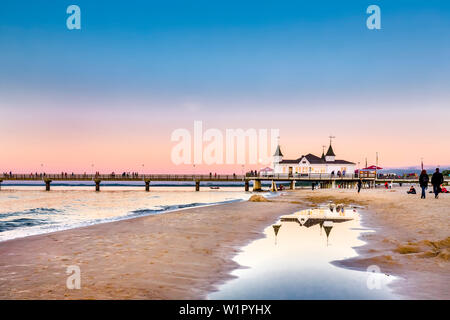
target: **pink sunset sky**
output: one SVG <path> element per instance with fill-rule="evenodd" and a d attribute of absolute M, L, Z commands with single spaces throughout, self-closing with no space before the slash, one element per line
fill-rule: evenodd
<path fill-rule="evenodd" d="M 193 133 L 194 119 L 203 121 L 203 129 L 216 128 L 225 133 L 225 129 L 279 129 L 281 147 L 285 157 L 293 159 L 303 154 L 312 153 L 320 156 L 323 145 L 328 145 L 330 133 L 335 136 L 333 147 L 338 158 L 364 164 L 366 156 L 369 164 L 375 164 L 375 153 L 379 152 L 379 165 L 387 167 L 419 165 L 422 157 L 427 165 L 448 165 L 450 157 L 447 123 L 449 113 L 444 101 L 434 102 L 433 110 L 439 110 L 440 116 L 435 118 L 433 127 L 427 125 L 423 130 L 424 116 L 432 118 L 423 106 L 428 102 L 416 98 L 414 105 L 408 100 L 408 112 L 405 107 L 399 108 L 401 102 L 393 100 L 372 102 L 354 101 L 352 106 L 347 100 L 329 102 L 324 99 L 311 100 L 259 102 L 256 106 L 247 101 L 224 101 L 219 104 L 209 101 L 189 99 L 176 101 L 130 101 L 112 100 L 94 101 L 109 107 L 99 109 L 82 99 L 70 102 L 47 100 L 43 103 L 15 97 L 14 101 L 2 102 L 1 106 L 5 120 L 0 130 L 3 154 L 0 160 L 0 167 L 5 171 L 21 172 L 25 173 L 38 171 L 53 172 L 112 172 L 135 171 L 149 173 L 189 173 L 194 171 L 193 165 L 174 165 L 171 160 L 171 150 L 177 143 L 171 141 L 171 133 L 178 128 L 184 128 Z M 194 172 L 241 173 L 241 164 L 224 165 L 197 165 Z M 263 165 L 246 165 L 245 170 L 260 169 Z M 17 109 L 27 110 L 18 113 Z M 23 103 L 17 106 L 17 100 Z"/>

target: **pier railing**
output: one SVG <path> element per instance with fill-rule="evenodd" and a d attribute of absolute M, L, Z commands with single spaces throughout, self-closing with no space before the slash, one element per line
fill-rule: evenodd
<path fill-rule="evenodd" d="M 319 173 L 298 173 L 292 174 L 283 173 L 279 174 L 274 174 L 260 175 L 256 178 L 263 179 L 285 179 L 289 180 L 293 179 L 304 180 L 324 180 L 345 179 L 350 180 L 359 179 L 359 176 L 356 174 L 343 174 L 337 175 L 339 174 Z M 366 177 L 364 178 L 375 178 L 375 174 L 374 176 Z"/>
<path fill-rule="evenodd" d="M 145 191 L 150 191 L 150 183 L 153 181 L 190 181 L 195 182 L 195 190 L 200 192 L 200 186 L 201 182 L 215 181 L 216 182 L 244 182 L 245 191 L 249 191 L 250 181 L 253 181 L 253 191 L 260 191 L 262 182 L 266 181 L 281 182 L 290 182 L 290 189 L 295 189 L 296 182 L 301 181 L 308 181 L 314 184 L 318 183 L 322 188 L 333 188 L 337 186 L 340 188 L 350 188 L 356 185 L 357 181 L 361 178 L 364 183 L 374 187 L 378 184 L 395 182 L 400 184 L 405 183 L 418 183 L 418 177 L 405 177 L 401 178 L 393 177 L 371 177 L 366 175 L 362 178 L 356 174 L 327 174 L 323 173 L 291 174 L 281 174 L 259 175 L 255 174 L 239 175 L 234 174 L 230 175 L 204 174 L 141 174 L 126 173 L 120 174 L 68 174 L 64 173 L 56 174 L 37 173 L 33 174 L 22 174 L 4 173 L 0 175 L 0 190 L 3 180 L 30 181 L 41 181 L 45 182 L 45 190 L 50 191 L 52 181 L 91 181 L 95 182 L 95 191 L 100 191 L 100 186 L 102 181 L 143 181 L 145 184 Z M 445 177 L 445 183 L 449 184 L 449 178 Z"/>
<path fill-rule="evenodd" d="M 285 179 L 286 181 L 295 180 L 358 180 L 356 179 L 383 181 L 399 181 L 410 182 L 418 181 L 418 177 L 411 176 L 409 177 L 400 177 L 396 176 L 392 177 L 384 176 L 379 175 L 375 180 L 375 174 L 360 176 L 357 174 L 342 174 L 316 173 L 274 174 L 242 175 L 230 174 L 226 175 L 222 174 L 71 174 L 67 173 L 53 174 L 40 173 L 36 174 L 14 174 L 4 173 L 0 175 L 0 180 L 49 180 L 86 181 L 90 180 L 113 181 L 205 181 L 234 181 L 257 180 L 281 180 Z M 444 177 L 445 181 L 449 181 L 450 177 Z"/>
<path fill-rule="evenodd" d="M 244 181 L 244 176 L 235 174 L 227 175 L 219 174 L 221 175 L 213 174 L 209 175 L 199 174 L 201 175 L 195 174 L 68 174 L 64 173 L 56 174 L 48 174 L 44 173 L 32 174 L 9 174 L 5 173 L 0 175 L 0 179 L 5 180 L 72 180 L 76 181 L 91 180 L 114 181 L 143 181 L 147 180 L 156 181 Z"/>

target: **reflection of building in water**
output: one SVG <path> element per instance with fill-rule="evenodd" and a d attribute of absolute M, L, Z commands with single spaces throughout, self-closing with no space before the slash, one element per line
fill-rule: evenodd
<path fill-rule="evenodd" d="M 273 226 L 276 238 L 283 223 L 288 222 L 295 222 L 304 227 L 309 228 L 315 225 L 319 224 L 320 231 L 322 234 L 322 227 L 324 228 L 327 238 L 327 246 L 328 244 L 328 238 L 334 223 L 341 223 L 347 221 L 353 220 L 357 213 L 355 209 L 346 208 L 342 205 L 337 205 L 331 204 L 327 207 L 325 207 L 303 210 L 302 210 L 290 215 L 281 216 L 279 223 L 274 225 Z"/>
<path fill-rule="evenodd" d="M 277 235 L 281 226 L 281 224 L 276 224 L 274 225 L 273 226 L 273 227 L 275 235 L 275 244 L 277 244 Z"/>
<path fill-rule="evenodd" d="M 329 235 L 331 231 L 331 230 L 333 227 L 333 222 L 331 221 L 324 221 L 323 226 L 323 227 L 325 230 L 327 238 L 327 247 L 328 245 L 328 241 Z"/>

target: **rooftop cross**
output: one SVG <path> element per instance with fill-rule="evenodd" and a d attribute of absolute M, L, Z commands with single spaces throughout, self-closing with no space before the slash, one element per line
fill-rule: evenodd
<path fill-rule="evenodd" d="M 332 138 L 333 139 L 337 137 L 331 135 L 329 136 L 330 140 L 330 146 L 332 142 Z"/>

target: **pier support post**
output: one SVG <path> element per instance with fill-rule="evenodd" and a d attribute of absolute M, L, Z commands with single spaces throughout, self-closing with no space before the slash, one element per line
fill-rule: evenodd
<path fill-rule="evenodd" d="M 0 179 L 0 191 L 1 189 L 1 185 L 3 181 L 3 180 Z"/>
<path fill-rule="evenodd" d="M 49 191 L 50 191 L 50 185 L 52 181 L 51 179 L 44 179 L 45 185 L 46 185 L 46 189 L 44 190 Z"/>
<path fill-rule="evenodd" d="M 94 180 L 95 182 L 96 187 L 95 185 L 95 191 L 98 192 L 100 191 L 100 185 L 101 181 L 100 179 L 96 179 Z"/>
<path fill-rule="evenodd" d="M 195 184 L 195 191 L 200 191 L 200 181 L 196 181 Z"/>
<path fill-rule="evenodd" d="M 245 191 L 248 192 L 249 190 L 249 182 L 247 179 L 245 182 Z"/>
<path fill-rule="evenodd" d="M 336 182 L 334 179 L 331 183 L 331 188 L 335 189 L 336 187 Z"/>
<path fill-rule="evenodd" d="M 290 183 L 290 188 L 291 190 L 295 190 L 295 180 L 292 180 Z"/>
<path fill-rule="evenodd" d="M 259 180 L 253 180 L 253 191 L 260 191 L 261 189 L 261 181 Z"/>
<path fill-rule="evenodd" d="M 272 192 L 276 192 L 278 191 L 277 188 L 276 184 L 274 180 L 272 180 L 271 186 L 271 190 Z"/>
<path fill-rule="evenodd" d="M 144 179 L 145 185 L 145 191 L 148 192 L 150 191 L 150 180 L 146 179 L 145 181 Z"/>

